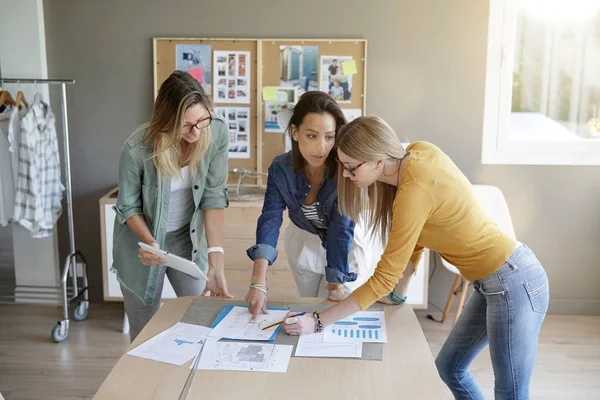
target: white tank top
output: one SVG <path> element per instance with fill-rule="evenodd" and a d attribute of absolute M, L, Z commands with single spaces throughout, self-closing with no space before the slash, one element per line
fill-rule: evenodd
<path fill-rule="evenodd" d="M 181 169 L 181 178 L 171 178 L 171 187 L 169 205 L 167 227 L 167 232 L 173 232 L 183 227 L 190 222 L 194 211 L 194 203 L 191 178 L 189 168 L 187 166 Z"/>

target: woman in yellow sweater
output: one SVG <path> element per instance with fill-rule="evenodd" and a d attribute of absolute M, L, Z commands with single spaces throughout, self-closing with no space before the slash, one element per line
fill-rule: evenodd
<path fill-rule="evenodd" d="M 322 330 L 326 326 L 369 306 L 393 291 L 400 292 L 404 289 L 398 285 L 409 262 L 416 266 L 424 248 L 434 250 L 460 270 L 462 276 L 473 282 L 474 291 L 435 361 L 441 377 L 457 399 L 484 399 L 483 394 L 469 371 L 469 365 L 479 352 L 489 344 L 495 379 L 495 399 L 528 399 L 530 380 L 536 354 L 538 335 L 548 306 L 549 292 L 548 280 L 543 267 L 529 248 L 506 235 L 485 213 L 475 197 L 470 183 L 448 156 L 435 146 L 426 142 L 413 143 L 404 149 L 392 128 L 378 117 L 363 117 L 354 120 L 341 130 L 336 141 L 339 162 L 338 197 L 340 211 L 354 219 L 363 212 L 369 215 L 370 227 L 388 238 L 387 246 L 372 277 L 345 300 L 325 311 L 288 319 L 283 328 L 290 334 L 304 334 Z"/>

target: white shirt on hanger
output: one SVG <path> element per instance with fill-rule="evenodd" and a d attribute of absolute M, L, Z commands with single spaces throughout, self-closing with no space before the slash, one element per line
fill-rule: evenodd
<path fill-rule="evenodd" d="M 30 231 L 33 237 L 44 237 L 51 236 L 54 226 L 61 214 L 62 210 L 61 200 L 64 189 L 61 179 L 60 162 L 57 138 L 55 128 L 55 118 L 48 104 L 42 101 L 40 94 L 36 94 L 35 98 L 28 111 L 21 121 L 19 144 L 18 177 L 16 184 L 15 213 L 14 217 L 15 221 Z"/>
<path fill-rule="evenodd" d="M 13 176 L 12 158 L 9 150 L 10 146 L 8 135 L 10 117 L 13 108 L 9 107 L 0 114 L 0 203 L 0 226 L 4 227 L 11 221 L 14 215 L 15 193 L 15 186 Z"/>

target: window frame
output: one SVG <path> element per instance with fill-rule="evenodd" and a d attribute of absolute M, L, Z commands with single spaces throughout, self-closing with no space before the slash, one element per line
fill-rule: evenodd
<path fill-rule="evenodd" d="M 489 5 L 488 43 L 487 50 L 482 149 L 482 164 L 518 165 L 600 165 L 600 140 L 556 140 L 538 141 L 509 139 L 509 121 L 512 104 L 512 92 L 514 57 L 515 52 L 516 0 L 490 0 Z"/>

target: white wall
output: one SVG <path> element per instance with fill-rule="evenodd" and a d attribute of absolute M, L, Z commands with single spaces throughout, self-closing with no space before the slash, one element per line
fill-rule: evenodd
<path fill-rule="evenodd" d="M 0 0 L 0 70 L 0 76 L 6 78 L 47 78 L 47 64 L 43 4 L 42 0 Z M 12 232 L 15 269 L 16 293 L 18 301 L 26 301 L 27 294 L 33 291 L 40 291 L 34 287 L 50 287 L 38 302 L 56 302 L 59 284 L 58 242 L 56 233 L 51 237 L 40 239 L 32 239 L 26 230 L 18 226 L 13 226 Z M 6 84 L 2 89 L 11 91 L 14 98 L 18 89 L 23 91 L 28 102 L 32 103 L 36 90 L 36 86 L 25 84 Z M 42 84 L 37 88 L 45 100 L 49 100 L 48 88 Z"/>

